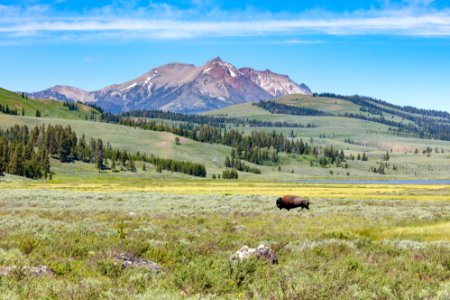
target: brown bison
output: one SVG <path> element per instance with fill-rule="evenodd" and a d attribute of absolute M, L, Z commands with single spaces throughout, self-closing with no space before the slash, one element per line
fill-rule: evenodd
<path fill-rule="evenodd" d="M 291 195 L 286 195 L 282 197 L 281 197 L 276 200 L 276 205 L 279 209 L 283 209 L 284 208 L 288 210 L 293 209 L 298 207 L 305 208 L 309 210 L 309 200 L 308 198 Z"/>

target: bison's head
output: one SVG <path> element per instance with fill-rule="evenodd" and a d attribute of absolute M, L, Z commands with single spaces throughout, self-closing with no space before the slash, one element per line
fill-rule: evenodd
<path fill-rule="evenodd" d="M 276 206 L 280 209 L 284 208 L 283 207 L 283 202 L 282 198 L 278 198 L 276 201 Z"/>

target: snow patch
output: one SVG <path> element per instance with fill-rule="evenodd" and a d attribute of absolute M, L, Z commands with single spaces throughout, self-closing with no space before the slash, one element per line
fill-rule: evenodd
<path fill-rule="evenodd" d="M 228 69 L 228 70 L 231 76 L 233 77 L 237 77 L 238 76 L 235 71 L 231 68 Z"/>
<path fill-rule="evenodd" d="M 156 69 L 153 74 L 148 77 L 145 81 L 144 84 L 148 84 L 151 80 L 157 76 L 158 71 Z"/>
<path fill-rule="evenodd" d="M 132 88 L 136 86 L 138 84 L 136 82 L 132 84 L 131 85 L 124 89 L 121 90 L 127 90 Z"/>
<path fill-rule="evenodd" d="M 241 73 L 235 68 L 230 64 L 228 63 L 217 61 L 212 64 L 227 70 L 231 77 L 236 77 L 240 75 Z M 209 73 L 212 68 L 213 67 L 208 67 L 202 72 L 205 73 Z"/>

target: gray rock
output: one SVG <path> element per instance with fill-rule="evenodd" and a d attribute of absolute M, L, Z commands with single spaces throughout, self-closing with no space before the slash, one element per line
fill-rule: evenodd
<path fill-rule="evenodd" d="M 162 270 L 162 267 L 158 264 L 157 263 L 134 256 L 124 253 L 120 253 L 122 254 L 118 254 L 114 255 L 114 259 L 119 262 L 121 263 L 123 268 L 127 268 L 131 267 L 134 268 L 141 267 L 155 272 L 158 273 Z"/>
<path fill-rule="evenodd" d="M 13 271 L 18 270 L 20 270 L 29 275 L 36 277 L 44 276 L 53 274 L 49 267 L 45 266 L 10 266 L 8 267 L 0 267 L 0 275 L 7 276 Z"/>
<path fill-rule="evenodd" d="M 234 260 L 243 260 L 247 259 L 251 257 L 255 257 L 258 259 L 263 259 L 268 261 L 272 263 L 272 264 L 276 264 L 278 263 L 278 259 L 275 252 L 269 247 L 268 247 L 264 245 L 261 245 L 256 248 L 251 248 L 247 246 L 242 246 L 239 250 L 235 252 L 231 259 Z"/>

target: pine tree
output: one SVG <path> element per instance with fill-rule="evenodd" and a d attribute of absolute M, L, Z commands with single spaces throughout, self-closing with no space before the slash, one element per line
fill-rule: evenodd
<path fill-rule="evenodd" d="M 231 168 L 232 164 L 228 156 L 227 156 L 225 160 L 225 167 L 229 168 L 230 166 Z"/>
<path fill-rule="evenodd" d="M 134 160 L 129 160 L 128 166 L 128 170 L 134 172 L 136 171 L 136 166 Z"/>
<path fill-rule="evenodd" d="M 8 167 L 8 172 L 15 175 L 22 175 L 22 161 L 21 157 L 22 149 L 21 144 L 18 143 L 14 148 L 14 152 L 13 150 L 12 155 L 10 158 L 10 161 Z"/>
<path fill-rule="evenodd" d="M 103 158 L 104 160 L 103 151 L 103 141 L 100 139 L 99 138 L 96 144 L 97 144 L 96 155 L 96 159 L 97 167 L 99 171 L 99 172 L 104 169 Z"/>
<path fill-rule="evenodd" d="M 389 151 L 386 151 L 386 155 L 385 153 L 384 158 L 385 161 L 389 161 L 390 157 L 389 155 Z"/>
<path fill-rule="evenodd" d="M 6 158 L 7 152 L 6 144 L 2 139 L 0 136 L 0 176 L 3 176 L 5 171 L 6 171 Z"/>

